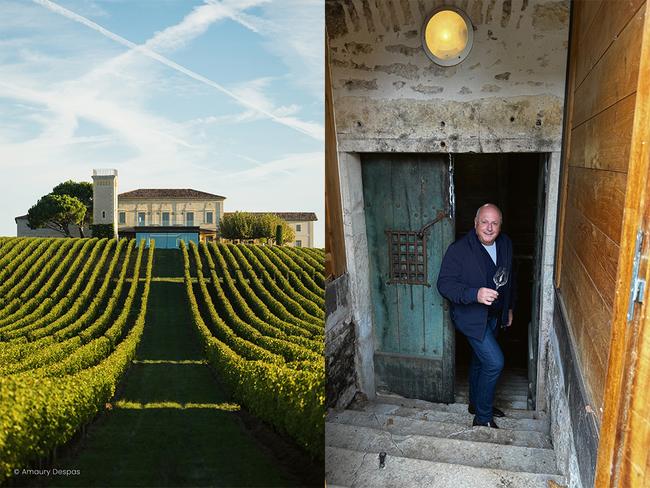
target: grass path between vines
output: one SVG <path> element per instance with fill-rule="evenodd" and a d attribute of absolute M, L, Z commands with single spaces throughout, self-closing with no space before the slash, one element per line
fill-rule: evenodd
<path fill-rule="evenodd" d="M 79 469 L 80 476 L 56 477 L 50 486 L 95 486 L 99 487 L 156 486 L 290 486 L 296 483 L 288 478 L 266 450 L 259 445 L 244 428 L 236 412 L 238 406 L 232 403 L 216 381 L 203 359 L 200 343 L 193 330 L 183 282 L 157 281 L 152 283 L 144 333 L 134 362 L 111 409 L 89 428 L 86 437 L 72 454 L 56 463 L 62 469 Z M 182 257 L 178 250 L 155 250 L 153 277 L 182 277 Z"/>

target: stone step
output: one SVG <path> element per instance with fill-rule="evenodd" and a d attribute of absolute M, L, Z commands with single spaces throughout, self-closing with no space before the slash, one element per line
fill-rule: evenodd
<path fill-rule="evenodd" d="M 428 410 L 434 410 L 461 413 L 467 413 L 467 403 L 453 403 L 449 404 L 428 402 L 424 400 L 410 399 L 398 395 L 388 394 L 377 394 L 377 398 L 376 402 Z M 516 408 L 512 409 L 507 406 L 503 409 L 507 416 L 514 418 L 547 419 L 547 417 L 544 413 L 531 410 L 527 410 L 525 408 Z"/>
<path fill-rule="evenodd" d="M 462 423 L 440 422 L 433 420 L 423 420 L 380 413 L 347 410 L 340 412 L 329 412 L 327 422 L 380 429 L 397 436 L 419 435 L 431 437 L 451 438 L 461 440 L 546 449 L 553 449 L 549 436 L 541 432 L 526 430 L 512 430 L 505 427 L 508 422 L 498 422 L 500 429 L 488 429 L 472 428 L 471 423 L 471 416 L 464 417 Z"/>
<path fill-rule="evenodd" d="M 497 385 L 497 386 L 495 391 L 508 392 L 515 392 L 523 394 L 527 394 L 528 390 L 528 385 L 513 385 L 507 384 L 509 385 L 501 385 L 503 386 Z M 470 386 L 466 383 L 457 383 L 455 386 L 455 391 L 468 391 Z"/>
<path fill-rule="evenodd" d="M 381 452 L 386 452 L 388 456 L 397 456 L 406 458 L 484 468 L 543 474 L 558 474 L 554 450 L 549 449 L 535 448 L 425 436 L 421 435 L 395 435 L 381 429 L 333 423 L 326 423 L 325 436 L 325 446 L 357 451 L 377 456 Z M 476 429 L 490 429 L 486 427 L 476 427 Z"/>
<path fill-rule="evenodd" d="M 498 396 L 508 401 L 517 402 L 526 401 L 528 396 L 527 392 L 523 392 L 511 393 L 500 391 L 496 391 L 494 396 Z M 468 397 L 468 390 L 461 390 L 455 392 L 455 397 L 466 398 Z"/>
<path fill-rule="evenodd" d="M 397 404 L 372 402 L 362 406 L 358 406 L 353 409 L 369 414 L 403 417 L 409 419 L 423 421 L 442 422 L 470 426 L 474 416 L 467 411 L 467 405 L 457 404 L 448 405 L 444 404 L 433 404 L 448 408 L 444 409 L 427 409 L 404 406 Z M 534 419 L 526 416 L 516 417 L 512 414 L 528 415 L 529 411 L 506 411 L 506 417 L 496 419 L 497 424 L 504 429 L 539 432 L 547 435 L 549 431 L 549 418 Z M 335 415 L 341 412 L 331 411 L 328 415 Z"/>
<path fill-rule="evenodd" d="M 385 459 L 385 467 L 380 469 L 378 454 L 334 447 L 326 447 L 325 473 L 328 487 L 339 486 L 353 488 L 386 488 L 390 487 L 411 488 L 431 487 L 446 488 L 547 488 L 549 479 L 562 486 L 566 483 L 564 477 L 556 475 L 521 472 L 514 472 L 506 470 L 481 468 L 410 458 L 388 454 Z"/>
<path fill-rule="evenodd" d="M 527 392 L 521 392 L 511 393 L 500 391 L 495 391 L 495 405 L 498 405 L 497 400 L 513 403 L 517 402 L 519 403 L 526 402 L 528 397 Z M 469 396 L 468 391 L 458 390 L 455 393 L 456 401 L 460 403 L 467 403 Z"/>
<path fill-rule="evenodd" d="M 503 397 L 499 395 L 495 395 L 495 400 L 494 405 L 505 411 L 506 409 L 515 410 L 525 410 L 528 404 L 526 397 Z M 455 399 L 457 403 L 462 404 L 468 404 L 468 395 L 455 395 Z"/>
<path fill-rule="evenodd" d="M 518 379 L 500 378 L 497 384 L 497 387 L 504 387 L 527 388 L 529 383 L 527 379 Z M 456 376 L 455 387 L 468 385 L 468 376 Z"/>
<path fill-rule="evenodd" d="M 497 389 L 495 392 L 495 396 L 510 400 L 511 401 L 521 401 L 528 398 L 528 390 L 507 390 Z M 455 391 L 455 396 L 468 397 L 469 392 L 469 388 L 457 388 Z"/>

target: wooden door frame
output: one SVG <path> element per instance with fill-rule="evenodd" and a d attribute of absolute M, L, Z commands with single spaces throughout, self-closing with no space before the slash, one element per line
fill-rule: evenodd
<path fill-rule="evenodd" d="M 617 487 L 640 486 L 650 481 L 650 473 L 645 472 L 650 462 L 647 453 L 650 441 L 650 423 L 635 412 L 646 412 L 650 404 L 650 290 L 646 290 L 644 303 L 635 305 L 634 318 L 628 322 L 627 318 L 637 231 L 642 231 L 644 237 L 641 253 L 639 276 L 650 284 L 650 193 L 650 114 L 650 16 L 646 10 L 640 61 L 624 211 L 613 313 L 603 416 L 600 433 L 595 487 Z"/>

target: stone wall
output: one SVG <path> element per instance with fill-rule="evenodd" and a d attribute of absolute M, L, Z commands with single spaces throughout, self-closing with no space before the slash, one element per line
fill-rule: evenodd
<path fill-rule="evenodd" d="M 421 46 L 421 29 L 428 14 L 443 2 L 427 0 L 388 0 L 380 2 L 365 0 L 326 0 L 326 15 L 339 150 L 353 152 L 530 152 L 547 152 L 560 150 L 563 112 L 569 14 L 568 1 L 520 0 L 459 0 L 444 3 L 459 7 L 469 15 L 475 28 L 473 48 L 463 63 L 453 67 L 438 67 L 426 56 Z"/>
<path fill-rule="evenodd" d="M 345 274 L 326 284 L 326 322 L 325 351 L 327 378 L 326 393 L 326 407 L 331 408 L 343 408 L 349 404 L 357 390 L 354 357 L 356 344 L 354 326 L 349 299 L 349 276 Z"/>
<path fill-rule="evenodd" d="M 566 314 L 561 296 L 556 293 L 555 300 L 553 329 L 550 333 L 547 353 L 548 357 L 547 380 L 546 386 L 551 418 L 551 435 L 558 463 L 558 468 L 571 481 L 570 486 L 593 486 L 599 441 L 599 435 L 596 412 L 590 405 L 585 383 L 585 377 L 577 357 L 576 343 L 564 318 Z"/>

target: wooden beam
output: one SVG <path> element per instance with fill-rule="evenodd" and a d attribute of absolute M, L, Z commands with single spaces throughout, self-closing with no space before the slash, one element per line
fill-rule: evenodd
<path fill-rule="evenodd" d="M 325 52 L 325 102 L 326 108 L 325 119 L 325 130 L 326 134 L 325 147 L 325 191 L 326 251 L 326 276 L 331 279 L 342 275 L 346 270 L 346 261 L 343 230 L 342 207 L 340 188 L 337 143 L 329 59 L 329 45 L 326 33 L 325 38 L 326 47 Z"/>
<path fill-rule="evenodd" d="M 554 275 L 554 283 L 556 288 L 561 287 L 564 238 L 567 200 L 568 196 L 568 180 L 569 160 L 571 156 L 574 101 L 576 79 L 575 75 L 579 41 L 577 25 L 584 2 L 573 4 L 571 8 L 570 49 L 568 60 L 568 70 L 565 106 L 567 107 L 563 124 L 562 156 L 560 182 L 558 201 L 559 210 L 557 222 L 556 247 L 556 255 Z"/>

